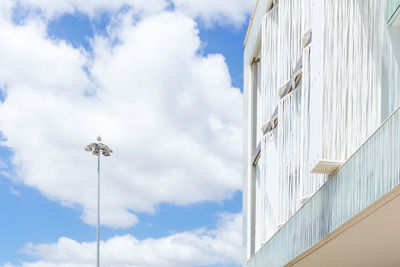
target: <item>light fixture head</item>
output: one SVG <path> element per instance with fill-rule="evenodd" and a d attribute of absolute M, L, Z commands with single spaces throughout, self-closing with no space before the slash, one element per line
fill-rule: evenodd
<path fill-rule="evenodd" d="M 93 149 L 97 147 L 97 143 L 92 143 L 88 145 L 89 147 Z"/>
<path fill-rule="evenodd" d="M 93 155 L 98 156 L 99 156 L 101 152 L 104 156 L 109 156 L 111 155 L 109 154 L 114 152 L 106 145 L 100 142 L 101 141 L 101 137 L 99 136 L 97 136 L 97 141 L 98 139 L 99 143 L 91 143 L 85 147 L 85 151 L 92 152 Z"/>

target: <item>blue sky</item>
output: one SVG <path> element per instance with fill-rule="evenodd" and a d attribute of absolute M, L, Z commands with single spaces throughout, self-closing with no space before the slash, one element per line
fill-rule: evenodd
<path fill-rule="evenodd" d="M 103 160 L 104 219 L 101 231 L 105 249 L 104 266 L 123 266 L 106 252 L 124 250 L 116 258 L 125 258 L 126 266 L 239 266 L 240 259 L 241 183 L 241 120 L 242 62 L 243 44 L 251 7 L 247 1 L 238 0 L 232 5 L 213 6 L 213 2 L 189 5 L 184 0 L 149 2 L 152 8 L 134 1 L 117 1 L 109 6 L 87 6 L 80 9 L 71 0 L 67 6 L 37 5 L 29 1 L 0 6 L 0 25 L 9 37 L 0 47 L 0 55 L 20 55 L 7 66 L 7 56 L 0 68 L 0 131 L 2 135 L 0 150 L 0 210 L 4 216 L 0 222 L 0 266 L 40 266 L 45 263 L 49 266 L 90 266 L 95 255 L 88 257 L 84 254 L 92 253 L 96 240 L 95 204 L 96 159 L 81 149 L 98 134 L 102 133 L 104 141 L 116 151 L 112 158 Z M 130 256 L 147 250 L 150 243 L 155 261 Z M 165 249 L 177 249 L 173 260 L 162 254 Z M 119 248 L 113 240 L 126 244 L 125 249 Z M 99 105 L 107 105 L 99 111 Z M 157 33 L 164 24 L 166 28 Z"/>

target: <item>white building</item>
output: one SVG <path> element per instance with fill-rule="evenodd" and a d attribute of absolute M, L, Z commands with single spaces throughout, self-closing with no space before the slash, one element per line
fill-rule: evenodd
<path fill-rule="evenodd" d="M 244 178 L 243 201 L 243 266 L 400 266 L 400 197 L 400 0 L 257 0 L 245 41 L 244 60 L 244 134 L 243 174 Z"/>

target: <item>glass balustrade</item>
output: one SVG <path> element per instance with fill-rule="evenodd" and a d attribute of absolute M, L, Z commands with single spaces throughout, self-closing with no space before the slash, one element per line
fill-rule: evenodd
<path fill-rule="evenodd" d="M 353 217 L 394 188 L 400 184 L 400 112 L 398 108 L 382 125 L 350 158 L 302 208 L 256 253 L 248 263 L 248 267 L 263 266 L 283 266 L 308 249 Z"/>
<path fill-rule="evenodd" d="M 400 0 L 387 0 L 387 21 L 390 21 L 395 14 L 398 9 L 400 6 Z"/>

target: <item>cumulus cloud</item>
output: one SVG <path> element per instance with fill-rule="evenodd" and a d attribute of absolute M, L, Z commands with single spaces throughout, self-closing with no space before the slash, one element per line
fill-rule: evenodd
<path fill-rule="evenodd" d="M 172 0 L 177 10 L 179 10 L 193 17 L 199 18 L 209 27 L 216 23 L 222 26 L 233 25 L 237 27 L 243 26 L 243 25 L 247 20 L 251 12 L 252 8 L 255 2 L 251 0 L 217 0 L 219 1 L 211 0 Z"/>
<path fill-rule="evenodd" d="M 50 20 L 66 13 L 73 13 L 78 12 L 86 14 L 94 18 L 98 13 L 107 12 L 111 13 L 119 11 L 122 8 L 132 9 L 135 14 L 145 15 L 158 13 L 171 7 L 170 2 L 175 10 L 183 13 L 188 16 L 200 19 L 209 27 L 215 24 L 222 26 L 229 26 L 233 25 L 237 28 L 246 23 L 249 16 L 254 5 L 254 0 L 179 0 L 115 0 L 111 1 L 105 0 L 88 0 L 84 1 L 74 0 L 65 0 L 61 1 L 47 0 L 18 0 L 13 2 L 13 5 L 19 9 L 28 10 L 33 10 L 42 17 Z M 2 0 L 10 6 L 12 2 L 8 0 Z M 0 4 L 5 7 L 6 4 Z"/>
<path fill-rule="evenodd" d="M 201 265 L 207 265 L 240 264 L 241 258 L 241 214 L 223 214 L 217 228 L 212 230 L 202 229 L 174 234 L 163 238 L 139 240 L 130 235 L 116 236 L 106 241 L 101 243 L 101 262 L 102 266 L 115 267 L 133 266 L 138 267 L 176 267 L 174 266 L 187 267 Z M 27 244 L 22 250 L 22 252 L 37 259 L 35 262 L 25 262 L 21 263 L 21 267 L 51 267 L 55 266 L 60 267 L 81 267 L 92 266 L 95 261 L 95 256 L 96 242 L 84 242 L 80 243 L 74 240 L 62 236 L 56 243 L 46 244 Z M 8 263 L 3 265 L 3 267 L 16 267 Z"/>
<path fill-rule="evenodd" d="M 137 14 L 146 14 L 159 12 L 168 6 L 168 2 L 165 0 L 115 0 L 111 1 L 107 0 L 85 0 L 87 1 L 71 0 L 56 1 L 52 0 L 18 0 L 14 2 L 18 5 L 18 8 L 38 10 L 41 16 L 47 19 L 52 19 L 65 13 L 71 13 L 78 12 L 86 14 L 93 18 L 98 12 L 108 12 L 112 13 L 117 11 L 124 7 L 129 7 L 134 9 Z"/>
<path fill-rule="evenodd" d="M 3 19 L 10 19 L 11 17 L 11 11 L 14 3 L 10 0 L 2 0 L 4 1 L 0 1 L 0 18 Z"/>
<path fill-rule="evenodd" d="M 13 178 L 39 190 L 42 194 L 65 205 L 81 208 L 83 221 L 94 224 L 96 220 L 96 159 L 82 150 L 100 132 L 105 142 L 115 151 L 114 155 L 102 160 L 102 223 L 114 227 L 129 227 L 138 221 L 135 212 L 154 212 L 157 204 L 165 202 L 181 205 L 204 201 L 220 201 L 228 198 L 241 187 L 241 107 L 242 97 L 239 89 L 232 87 L 228 68 L 222 55 L 204 55 L 200 53 L 201 44 L 196 23 L 193 19 L 179 12 L 164 12 L 147 16 L 133 24 L 130 14 L 125 14 L 119 26 L 113 28 L 109 38 L 97 37 L 93 40 L 93 54 L 88 55 L 83 49 L 76 49 L 64 42 L 51 40 L 46 37 L 46 22 L 36 20 L 17 26 L 6 20 L 0 22 L 1 37 L 0 42 L 0 84 L 4 84 L 5 101 L 0 104 L 0 130 L 6 139 L 0 143 L 14 151 L 12 160 L 16 174 Z"/>

